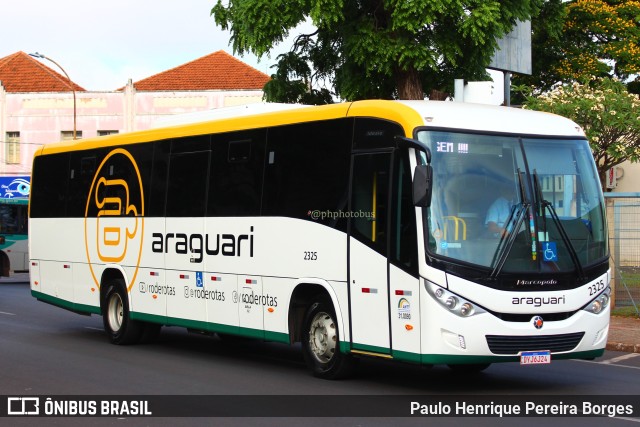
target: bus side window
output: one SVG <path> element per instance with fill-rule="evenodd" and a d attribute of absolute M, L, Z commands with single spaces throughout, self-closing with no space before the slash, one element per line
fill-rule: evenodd
<path fill-rule="evenodd" d="M 266 216 L 281 216 L 307 220 L 346 232 L 346 219 L 345 212 L 347 208 L 351 144 L 351 138 L 353 130 L 353 119 L 339 119 L 269 128 L 262 214 Z"/>
<path fill-rule="evenodd" d="M 212 160 L 208 194 L 207 216 L 259 216 L 261 211 L 262 188 L 266 138 L 266 129 L 257 129 L 246 131 L 232 132 L 227 134 L 213 135 L 212 148 Z"/>
<path fill-rule="evenodd" d="M 350 209 L 351 227 L 351 235 L 383 255 L 387 254 L 387 227 L 389 183 L 390 153 L 378 153 L 374 154 L 358 154 L 354 155 L 351 205 Z"/>
<path fill-rule="evenodd" d="M 206 201 L 207 196 L 206 192 L 209 170 L 210 151 L 200 151 L 198 152 L 172 154 L 170 159 L 169 168 L 169 182 L 167 194 L 166 217 L 201 217 L 205 215 Z"/>
<path fill-rule="evenodd" d="M 391 223 L 391 249 L 390 260 L 396 265 L 415 275 L 418 275 L 418 253 L 416 237 L 417 233 L 415 208 L 412 197 L 412 182 L 409 164 L 409 157 L 404 153 L 396 150 L 394 166 L 394 198 Z"/>
<path fill-rule="evenodd" d="M 36 157 L 34 164 L 34 170 L 32 176 L 37 176 L 37 185 L 32 186 L 32 201 L 30 209 L 32 217 L 51 218 L 66 216 L 67 191 L 69 175 L 69 153 L 56 154 Z"/>

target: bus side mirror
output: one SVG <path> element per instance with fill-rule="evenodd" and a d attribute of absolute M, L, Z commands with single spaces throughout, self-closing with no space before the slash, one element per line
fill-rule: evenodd
<path fill-rule="evenodd" d="M 432 186 L 433 170 L 431 165 L 419 165 L 415 167 L 413 181 L 413 202 L 415 206 L 424 207 L 429 207 L 431 202 L 432 192 Z"/>

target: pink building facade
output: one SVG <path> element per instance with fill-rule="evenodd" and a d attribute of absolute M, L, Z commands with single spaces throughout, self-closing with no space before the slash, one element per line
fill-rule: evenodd
<path fill-rule="evenodd" d="M 223 51 L 218 51 L 195 60 L 136 82 L 129 81 L 124 87 L 113 91 L 88 91 L 65 78 L 41 62 L 22 52 L 0 59 L 0 166 L 0 175 L 30 176 L 34 152 L 43 145 L 73 138 L 74 119 L 77 139 L 91 138 L 111 134 L 149 129 L 156 120 L 172 115 L 202 111 L 261 102 L 263 97 L 262 87 L 270 79 L 267 75 L 249 66 Z"/>
<path fill-rule="evenodd" d="M 177 91 L 137 92 L 130 81 L 122 91 L 110 92 L 76 92 L 76 106 L 75 110 L 77 138 L 89 138 L 114 133 L 128 132 L 147 129 L 158 119 L 170 115 L 214 109 L 224 107 L 261 102 L 263 94 L 261 90 L 243 90 Z M 4 136 L 0 167 L 0 175 L 29 175 L 34 152 L 42 145 L 72 138 L 74 118 L 74 105 L 72 92 L 13 93 L 5 91 L 4 87 L 0 86 L 0 135 Z"/>

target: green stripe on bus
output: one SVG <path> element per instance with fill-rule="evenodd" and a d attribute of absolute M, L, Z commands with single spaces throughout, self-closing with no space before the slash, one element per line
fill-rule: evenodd
<path fill-rule="evenodd" d="M 99 307 L 77 303 L 72 302 L 33 290 L 31 292 L 32 296 L 39 300 L 74 312 L 82 314 L 95 314 L 100 315 L 101 311 Z"/>
<path fill-rule="evenodd" d="M 490 355 L 485 356 L 473 355 L 420 354 L 418 353 L 393 350 L 391 354 L 394 360 L 427 365 L 446 364 L 479 364 L 490 363 L 513 362 L 519 362 L 519 356 L 510 355 L 506 356 Z M 552 361 L 556 360 L 575 359 L 592 359 L 603 356 L 605 349 L 558 354 L 552 354 Z M 356 350 L 365 351 L 382 355 L 388 355 L 388 349 L 381 347 L 377 347 L 358 344 L 351 346 L 349 342 L 340 342 L 340 351 L 344 353 L 349 353 L 351 349 Z"/>
<path fill-rule="evenodd" d="M 234 326 L 210 322 L 201 321 L 149 314 L 137 312 L 130 312 L 131 319 L 134 320 L 157 323 L 169 326 L 176 326 L 208 332 L 212 332 L 242 336 L 250 338 L 262 339 L 276 342 L 289 343 L 289 334 L 271 331 L 266 331 L 250 328 Z"/>

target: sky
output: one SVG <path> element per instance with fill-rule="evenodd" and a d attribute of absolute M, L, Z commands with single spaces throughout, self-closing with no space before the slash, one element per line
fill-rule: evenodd
<path fill-rule="evenodd" d="M 293 35 L 274 48 L 269 57 L 265 56 L 259 59 L 252 55 L 241 56 L 234 53 L 230 44 L 230 33 L 219 28 L 209 13 L 217 0 L 113 0 L 103 1 L 81 0 L 16 0 L 4 5 L 0 14 L 0 58 L 20 51 L 31 53 L 39 52 L 60 64 L 75 83 L 90 91 L 113 91 L 126 85 L 130 78 L 134 82 L 199 58 L 222 49 L 262 72 L 271 75 L 278 54 L 288 51 L 293 39 Z M 500 76 L 495 83 L 491 102 L 499 104 L 502 100 L 502 81 Z M 45 60 L 40 60 L 52 69 L 60 71 L 55 65 Z"/>
<path fill-rule="evenodd" d="M 102 91 L 111 91 L 126 85 L 129 79 L 136 81 L 167 70 L 219 50 L 233 54 L 229 33 L 221 30 L 209 14 L 216 0 L 118 0 L 100 1 L 78 0 L 17 0 L 4 5 L 1 12 L 2 24 L 0 28 L 0 58 L 20 51 L 31 53 L 38 52 L 54 60 L 62 66 L 72 80 L 87 90 Z M 260 61 L 253 55 L 235 56 L 249 65 L 267 74 L 272 74 L 271 65 L 275 64 L 277 54 L 286 51 L 290 45 L 286 40 L 270 57 L 263 57 Z M 45 60 L 41 60 L 49 67 L 60 72 L 55 65 Z"/>

